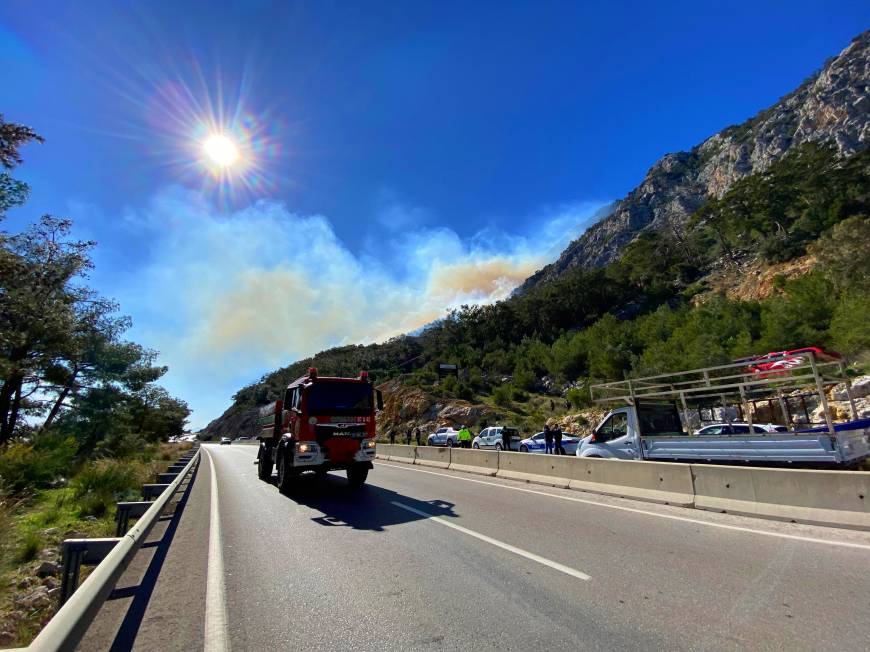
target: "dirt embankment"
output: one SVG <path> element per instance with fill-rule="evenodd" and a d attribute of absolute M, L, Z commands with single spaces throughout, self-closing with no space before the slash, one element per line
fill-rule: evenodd
<path fill-rule="evenodd" d="M 380 438 L 387 439 L 391 430 L 395 431 L 397 441 L 403 441 L 409 428 L 419 427 L 423 438 L 439 427 L 448 426 L 458 429 L 463 425 L 468 426 L 475 434 L 488 425 L 520 425 L 523 437 L 531 436 L 548 421 L 551 425 L 558 423 L 565 432 L 584 434 L 597 424 L 606 411 L 598 408 L 552 412 L 548 406 L 552 397 L 540 395 L 525 402 L 497 408 L 482 402 L 440 397 L 417 386 L 406 384 L 399 378 L 380 385 L 385 400 L 384 411 L 378 416 L 378 433 Z M 522 427 L 524 423 L 533 422 L 534 428 Z"/>
<path fill-rule="evenodd" d="M 708 290 L 695 296 L 693 300 L 696 305 L 704 302 L 714 295 L 723 294 L 731 300 L 744 301 L 757 301 L 765 299 L 774 294 L 780 279 L 786 280 L 805 275 L 813 269 L 817 261 L 812 255 L 806 255 L 783 263 L 769 264 L 760 260 L 750 260 L 737 265 L 723 266 L 710 273 L 705 280 Z"/>

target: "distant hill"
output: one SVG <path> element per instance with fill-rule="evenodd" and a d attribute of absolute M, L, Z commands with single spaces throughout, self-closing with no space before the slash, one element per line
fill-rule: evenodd
<path fill-rule="evenodd" d="M 833 58 L 794 91 L 744 123 L 723 129 L 689 151 L 666 155 L 652 166 L 641 184 L 613 206 L 609 215 L 591 227 L 565 249 L 556 261 L 535 273 L 520 286 L 519 293 L 551 280 L 572 269 L 602 267 L 616 260 L 625 246 L 645 231 L 683 229 L 691 215 L 709 199 L 722 197 L 738 180 L 765 170 L 794 147 L 809 142 L 832 142 L 840 154 L 847 156 L 870 146 L 870 33 L 869 29 L 858 36 L 837 56 Z"/>

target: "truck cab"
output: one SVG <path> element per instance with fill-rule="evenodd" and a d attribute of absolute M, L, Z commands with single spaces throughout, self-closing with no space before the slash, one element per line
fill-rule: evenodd
<path fill-rule="evenodd" d="M 639 402 L 632 406 L 627 406 L 612 410 L 603 420 L 590 436 L 584 439 L 576 454 L 581 457 L 596 457 L 612 459 L 643 459 L 644 442 L 642 437 L 682 437 L 686 435 L 683 430 L 678 409 L 674 403 L 662 402 L 647 403 Z"/>

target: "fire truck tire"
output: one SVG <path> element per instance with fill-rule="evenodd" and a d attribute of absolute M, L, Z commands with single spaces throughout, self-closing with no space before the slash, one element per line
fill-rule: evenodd
<path fill-rule="evenodd" d="M 350 487 L 361 487 L 366 481 L 369 469 L 365 466 L 361 465 L 355 465 L 347 468 L 347 476 Z"/>
<path fill-rule="evenodd" d="M 294 476 L 292 469 L 288 468 L 287 459 L 288 453 L 286 449 L 283 448 L 278 450 L 278 488 L 281 493 L 288 494 L 292 491 Z"/>
<path fill-rule="evenodd" d="M 271 458 L 271 452 L 267 447 L 261 450 L 258 462 L 258 476 L 260 480 L 267 482 L 271 480 L 273 465 Z"/>

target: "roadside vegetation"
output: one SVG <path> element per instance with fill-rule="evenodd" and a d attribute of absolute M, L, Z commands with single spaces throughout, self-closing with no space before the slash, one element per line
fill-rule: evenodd
<path fill-rule="evenodd" d="M 155 364 L 157 353 L 123 338 L 131 319 L 118 313 L 118 305 L 85 285 L 95 243 L 73 239 L 71 221 L 46 214 L 20 233 L 0 232 L 0 645 L 26 645 L 56 609 L 59 586 L 59 543 L 65 538 L 114 535 L 114 506 L 117 501 L 138 498 L 141 486 L 183 448 L 160 443 L 182 434 L 189 411 L 186 404 L 155 383 L 168 369 Z M 21 162 L 20 148 L 42 139 L 28 127 L 4 121 L 0 114 L 0 223 L 9 210 L 24 205 L 29 193 L 28 185 L 10 175 Z"/>
<path fill-rule="evenodd" d="M 417 336 L 399 337 L 380 345 L 336 347 L 267 375 L 236 393 L 230 415 L 276 398 L 287 383 L 315 365 L 324 374 L 351 375 L 368 368 L 378 383 L 397 377 L 438 397 L 478 401 L 509 412 L 512 418 L 532 421 L 549 411 L 526 408 L 554 397 L 579 409 L 586 405 L 587 383 L 718 364 L 746 355 L 810 345 L 828 347 L 843 353 L 860 369 L 867 369 L 870 359 L 870 149 L 843 160 L 827 144 L 799 146 L 766 171 L 738 182 L 723 197 L 704 204 L 684 228 L 645 233 L 626 247 L 620 260 L 603 269 L 576 269 L 551 282 L 493 305 L 461 307 Z M 775 278 L 773 292 L 764 299 L 740 301 L 712 289 L 709 280 L 715 272 L 736 285 L 748 263 L 776 265 L 808 254 L 812 257 L 809 274 Z M 460 365 L 460 376 L 438 380 L 437 368 L 442 361 Z"/>

